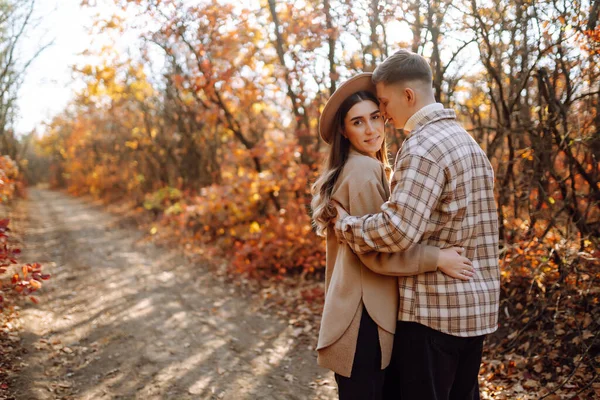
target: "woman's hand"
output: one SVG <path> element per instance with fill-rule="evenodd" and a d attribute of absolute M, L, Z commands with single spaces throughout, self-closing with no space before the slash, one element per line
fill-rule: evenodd
<path fill-rule="evenodd" d="M 462 255 L 465 249 L 461 247 L 454 247 L 440 250 L 438 261 L 438 269 L 447 275 L 451 277 L 467 281 L 474 276 L 475 271 L 470 260 Z"/>

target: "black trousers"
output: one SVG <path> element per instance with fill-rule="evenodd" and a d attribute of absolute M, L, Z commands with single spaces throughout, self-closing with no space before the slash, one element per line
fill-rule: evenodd
<path fill-rule="evenodd" d="M 398 321 L 394 342 L 391 364 L 386 370 L 383 399 L 388 400 L 479 400 L 478 376 L 482 355 L 483 344 L 485 336 L 469 337 L 458 337 L 449 335 L 417 323 Z"/>
<path fill-rule="evenodd" d="M 372 319 L 363 305 L 363 307 L 355 355 L 350 379 L 335 373 L 335 378 L 338 385 L 339 400 L 381 400 L 382 398 L 385 371 L 381 369 L 381 351 L 377 324 Z"/>

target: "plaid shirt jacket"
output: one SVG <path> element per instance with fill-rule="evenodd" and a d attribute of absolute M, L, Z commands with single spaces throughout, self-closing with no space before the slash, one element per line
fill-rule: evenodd
<path fill-rule="evenodd" d="M 454 111 L 444 109 L 430 112 L 420 119 L 399 151 L 391 184 L 392 190 L 390 200 L 383 205 L 380 213 L 361 217 L 349 216 L 337 222 L 335 227 L 338 238 L 345 240 L 356 253 L 376 252 L 401 252 L 418 243 L 442 247 L 461 246 L 465 248 L 466 256 L 473 261 L 476 275 L 468 281 L 454 279 L 438 271 L 399 279 L 399 291 L 400 299 L 398 320 L 413 321 L 454 336 L 469 337 L 491 333 L 497 329 L 500 283 L 498 260 L 498 229 L 497 210 L 493 191 L 494 173 L 487 156 L 471 136 L 457 123 Z"/>

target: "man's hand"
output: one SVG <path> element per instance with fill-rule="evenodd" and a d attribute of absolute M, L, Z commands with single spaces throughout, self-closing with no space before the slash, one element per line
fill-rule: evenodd
<path fill-rule="evenodd" d="M 335 225 L 337 222 L 343 219 L 347 216 L 349 215 L 346 211 L 337 201 L 333 200 L 331 200 L 331 204 L 336 208 L 337 215 L 333 218 L 331 222 Z"/>

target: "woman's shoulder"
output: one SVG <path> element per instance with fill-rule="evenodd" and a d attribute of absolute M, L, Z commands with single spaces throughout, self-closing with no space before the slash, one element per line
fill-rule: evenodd
<path fill-rule="evenodd" d="M 373 194 L 382 195 L 385 190 L 387 178 L 386 178 L 384 166 L 379 160 L 359 153 L 351 153 L 347 160 L 341 175 L 334 189 L 333 197 L 343 205 L 349 207 L 349 202 L 359 193 L 366 196 Z"/>
<path fill-rule="evenodd" d="M 383 169 L 383 164 L 378 160 L 372 157 L 356 152 L 351 152 L 349 156 L 345 166 L 345 170 L 352 171 L 353 175 L 358 174 L 370 175 L 374 173 L 380 174 Z"/>
<path fill-rule="evenodd" d="M 342 185 L 347 184 L 351 184 L 354 188 L 370 181 L 382 181 L 384 174 L 384 166 L 379 160 L 353 151 L 348 158 L 339 181 Z"/>

